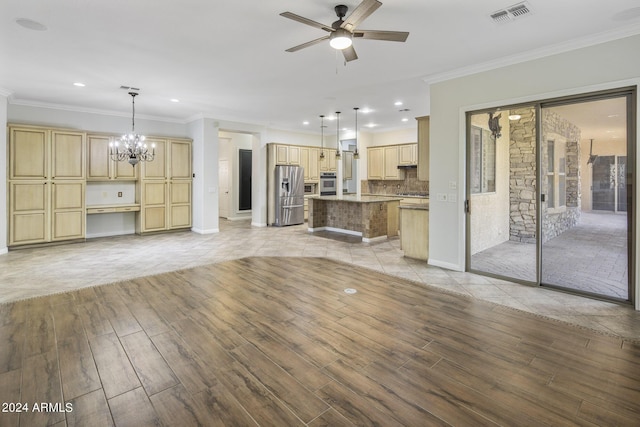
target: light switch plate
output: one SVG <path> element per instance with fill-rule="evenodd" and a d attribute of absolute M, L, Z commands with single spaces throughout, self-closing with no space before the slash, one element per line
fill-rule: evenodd
<path fill-rule="evenodd" d="M 457 189 L 457 182 L 455 181 L 449 181 L 449 189 L 453 190 Z"/>
<path fill-rule="evenodd" d="M 447 197 L 447 200 L 450 202 L 457 202 L 457 197 L 456 193 L 449 193 Z"/>
<path fill-rule="evenodd" d="M 438 193 L 437 196 L 437 201 L 443 201 L 443 202 L 447 201 L 447 194 L 443 193 Z"/>

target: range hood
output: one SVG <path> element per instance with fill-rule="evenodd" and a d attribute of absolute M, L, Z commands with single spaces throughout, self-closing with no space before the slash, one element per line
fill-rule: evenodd
<path fill-rule="evenodd" d="M 397 168 L 400 169 L 416 169 L 417 167 L 417 165 L 413 164 L 415 165 L 398 165 Z"/>

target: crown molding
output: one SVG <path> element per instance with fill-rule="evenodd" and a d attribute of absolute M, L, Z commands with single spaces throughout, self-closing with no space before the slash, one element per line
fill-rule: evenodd
<path fill-rule="evenodd" d="M 13 92 L 7 89 L 0 87 L 0 96 L 4 96 L 8 98 L 13 94 Z"/>
<path fill-rule="evenodd" d="M 545 47 L 507 56 L 494 60 L 448 71 L 422 77 L 423 81 L 428 84 L 432 84 L 467 76 L 525 62 L 571 51 L 629 37 L 640 34 L 640 24 L 632 25 L 564 42 Z"/>
<path fill-rule="evenodd" d="M 13 98 L 8 102 L 13 105 L 23 106 L 48 109 L 81 113 L 104 115 L 118 117 L 131 117 L 131 113 L 127 112 L 109 110 L 105 110 L 59 104 L 41 102 L 35 101 L 17 99 Z M 136 114 L 136 119 L 140 119 L 172 123 L 181 124 L 186 124 L 188 121 L 168 117 L 154 116 L 150 115 Z"/>

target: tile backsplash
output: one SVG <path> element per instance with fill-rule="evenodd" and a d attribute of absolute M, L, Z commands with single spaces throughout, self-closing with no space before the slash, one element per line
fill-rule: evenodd
<path fill-rule="evenodd" d="M 405 169 L 404 172 L 405 176 L 404 180 L 361 180 L 361 192 L 367 194 L 373 194 L 394 195 L 400 193 L 407 194 L 428 195 L 429 191 L 429 181 L 419 181 L 417 178 L 417 169 Z"/>

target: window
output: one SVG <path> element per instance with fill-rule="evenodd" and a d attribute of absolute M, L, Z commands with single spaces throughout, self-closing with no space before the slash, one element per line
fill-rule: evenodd
<path fill-rule="evenodd" d="M 470 160 L 471 164 L 470 173 L 472 194 L 477 194 L 495 192 L 496 158 L 496 147 L 495 140 L 488 129 L 484 129 L 476 126 L 471 126 L 471 141 Z"/>
<path fill-rule="evenodd" d="M 547 143 L 547 195 L 547 206 L 549 209 L 562 208 L 566 206 L 566 142 L 550 140 Z"/>

